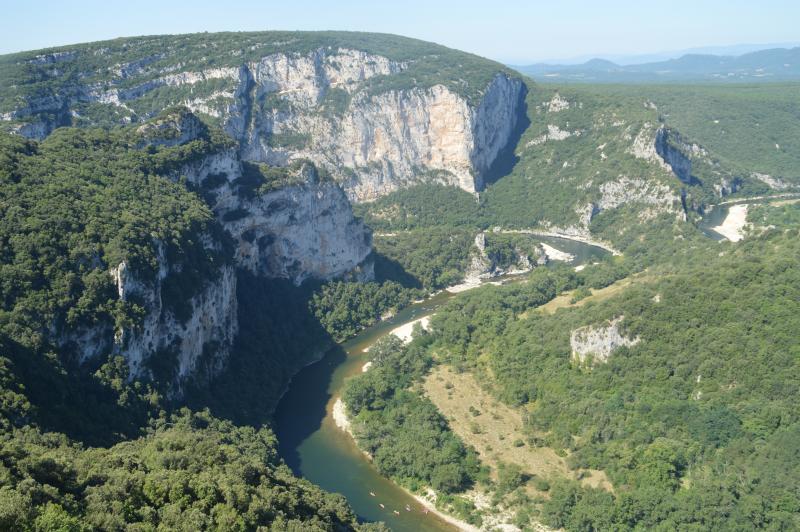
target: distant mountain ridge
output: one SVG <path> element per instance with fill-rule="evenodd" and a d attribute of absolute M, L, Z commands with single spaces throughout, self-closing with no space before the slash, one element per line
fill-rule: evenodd
<path fill-rule="evenodd" d="M 736 56 L 697 54 L 686 54 L 676 59 L 631 65 L 620 65 L 604 59 L 593 59 L 578 65 L 561 65 L 537 64 L 513 67 L 519 71 L 540 80 L 556 80 L 560 82 L 606 83 L 708 82 L 771 82 L 800 80 L 800 47 L 793 48 L 777 48 L 758 51 Z"/>

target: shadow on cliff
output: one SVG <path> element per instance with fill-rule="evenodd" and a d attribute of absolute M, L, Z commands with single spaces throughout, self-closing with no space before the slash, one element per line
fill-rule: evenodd
<path fill-rule="evenodd" d="M 319 428 L 326 414 L 326 406 L 331 396 L 328 391 L 334 369 L 345 360 L 346 354 L 320 324 L 308 307 L 317 284 L 310 282 L 298 287 L 285 280 L 259 278 L 240 271 L 237 285 L 239 333 L 225 370 L 210 383 L 198 382 L 187 391 L 186 403 L 193 409 L 209 408 L 214 416 L 230 420 L 238 425 L 271 425 L 278 436 L 280 455 L 295 472 L 299 472 L 300 460 L 298 446 Z"/>
<path fill-rule="evenodd" d="M 394 281 L 406 288 L 411 288 L 420 289 L 424 286 L 420 280 L 405 270 L 399 262 L 373 250 L 372 257 L 374 261 L 375 273 L 375 280 L 379 282 L 388 281 Z"/>
<path fill-rule="evenodd" d="M 112 383 L 120 376 L 124 363 L 102 365 L 100 360 L 81 366 L 48 354 L 45 349 L 37 351 L 6 337 L 0 339 L 0 417 L 12 425 L 19 427 L 32 423 L 44 431 L 61 433 L 88 446 L 109 446 L 121 440 L 138 436 L 152 413 L 145 401 Z"/>
<path fill-rule="evenodd" d="M 531 123 L 528 114 L 528 108 L 526 98 L 528 93 L 528 89 L 525 85 L 520 94 L 517 108 L 516 123 L 514 128 L 505 147 L 500 151 L 492 164 L 484 176 L 484 187 L 488 186 L 496 182 L 500 179 L 510 174 L 519 161 L 519 157 L 515 153 L 518 144 L 522 136 Z"/>
<path fill-rule="evenodd" d="M 186 403 L 193 409 L 209 408 L 214 415 L 241 425 L 261 426 L 270 423 L 275 409 L 292 376 L 309 363 L 319 359 L 336 344 L 309 309 L 309 303 L 314 287 L 308 282 L 298 288 L 286 280 L 259 278 L 240 271 L 237 286 L 239 333 L 224 371 L 210 382 L 198 382 L 187 390 Z M 320 422 L 324 415 L 323 411 L 319 416 Z"/>

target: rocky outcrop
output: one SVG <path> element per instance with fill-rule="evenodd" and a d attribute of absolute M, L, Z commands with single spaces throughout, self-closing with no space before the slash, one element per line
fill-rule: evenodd
<path fill-rule="evenodd" d="M 547 263 L 550 258 L 544 245 L 540 243 L 533 245 L 529 243 L 527 246 L 513 245 L 513 253 L 508 256 L 497 256 L 491 249 L 487 249 L 487 233 L 479 232 L 475 237 L 473 247 L 470 254 L 469 264 L 465 272 L 465 283 L 476 283 L 483 279 L 508 274 L 522 273 L 531 270 L 536 267 Z M 555 257 L 555 260 L 561 260 L 561 257 Z"/>
<path fill-rule="evenodd" d="M 662 145 L 665 141 L 665 128 L 661 127 L 656 128 L 646 121 L 634 139 L 632 144 L 627 152 L 638 158 L 660 167 L 666 170 L 672 170 L 660 152 L 666 148 Z"/>
<path fill-rule="evenodd" d="M 249 127 L 242 132 L 242 111 L 254 103 L 244 100 L 227 119 L 227 131 L 240 140 L 244 159 L 282 165 L 297 159 L 308 159 L 332 172 L 353 201 L 370 200 L 416 182 L 431 181 L 458 186 L 470 192 L 482 190 L 484 177 L 499 153 L 508 144 L 517 121 L 524 87 L 521 81 L 499 73 L 487 87 L 478 107 L 470 105 L 466 98 L 441 85 L 387 91 L 376 94 L 358 89 L 357 80 L 380 74 L 389 76 L 403 68 L 380 57 L 369 57 L 369 63 L 381 67 L 367 71 L 353 67 L 353 61 L 367 60 L 351 51 L 341 51 L 345 56 L 337 55 L 324 64 L 335 63 L 339 70 L 318 72 L 305 65 L 305 75 L 298 78 L 291 70 L 271 68 L 258 71 L 246 76 L 252 85 L 249 91 L 257 101 L 271 100 L 274 107 L 253 115 Z"/>
<path fill-rule="evenodd" d="M 671 169 L 674 174 L 684 183 L 689 185 L 697 183 L 697 178 L 692 176 L 692 161 L 686 152 L 686 148 L 699 152 L 702 149 L 696 145 L 686 145 L 677 134 L 667 129 L 662 127 L 657 132 L 654 146 L 657 153 L 661 158 Z"/>
<path fill-rule="evenodd" d="M 606 363 L 613 352 L 622 346 L 631 347 L 639 343 L 639 337 L 631 339 L 621 335 L 618 326 L 625 316 L 620 316 L 602 325 L 593 325 L 581 327 L 572 331 L 570 338 L 570 344 L 572 351 L 571 357 L 574 362 L 582 366 L 587 365 L 591 366 L 602 363 Z"/>
<path fill-rule="evenodd" d="M 178 174 L 202 191 L 221 224 L 235 240 L 235 261 L 237 266 L 260 276 L 289 279 L 298 285 L 308 278 L 325 280 L 349 275 L 356 279 L 369 280 L 373 275 L 372 264 L 366 260 L 371 252 L 372 238 L 370 230 L 354 216 L 349 201 L 338 184 L 321 178 L 313 163 L 302 163 L 293 169 L 287 169 L 286 182 L 267 192 L 250 191 L 237 184 L 243 177 L 243 164 L 233 148 L 185 166 Z"/>
<path fill-rule="evenodd" d="M 80 363 L 110 353 L 123 356 L 129 368 L 129 378 L 156 378 L 174 395 L 180 395 L 187 379 L 211 379 L 223 368 L 238 330 L 236 290 L 236 275 L 232 265 L 224 265 L 185 302 L 168 301 L 165 290 L 173 275 L 180 275 L 181 271 L 167 261 L 163 245 L 157 242 L 158 266 L 154 279 L 145 279 L 133 272 L 128 263 L 124 261 L 110 269 L 109 274 L 115 283 L 118 298 L 122 301 L 133 302 L 144 311 L 140 322 L 114 327 L 107 322 L 59 336 L 58 343 L 76 353 Z M 203 239 L 211 246 L 219 245 L 205 234 Z M 178 305 L 183 308 L 180 313 L 175 309 Z"/>
<path fill-rule="evenodd" d="M 247 210 L 248 216 L 223 224 L 237 240 L 236 259 L 239 266 L 263 276 L 289 278 L 297 285 L 310 277 L 326 280 L 350 274 L 361 280 L 372 279 L 372 265 L 363 263 L 371 251 L 371 234 L 361 221 L 355 218 L 344 194 L 339 186 L 332 182 L 320 183 L 310 178 L 302 184 L 284 188 L 258 197 L 252 200 L 236 201 L 228 207 L 218 204 L 217 208 L 231 213 L 231 207 Z"/>
<path fill-rule="evenodd" d="M 153 373 L 155 365 L 166 370 L 172 374 L 156 376 L 161 378 L 168 377 L 176 384 L 174 391 L 180 393 L 181 386 L 189 377 L 200 374 L 208 378 L 213 377 L 224 365 L 238 329 L 236 291 L 236 276 L 232 266 L 224 266 L 217 277 L 189 300 L 190 312 L 185 320 L 179 319 L 164 301 L 162 288 L 171 266 L 161 256 L 158 277 L 153 285 L 142 282 L 129 272 L 124 262 L 112 269 L 111 274 L 115 279 L 120 299 L 125 300 L 134 298 L 143 303 L 146 312 L 143 322 L 138 327 L 125 328 L 115 331 L 114 351 L 123 354 L 134 377 Z M 156 364 L 152 362 L 153 357 L 162 358 Z"/>
<path fill-rule="evenodd" d="M 138 305 L 143 314 L 137 323 L 115 327 L 106 322 L 61 336 L 59 343 L 73 351 L 81 362 L 110 353 L 122 355 L 129 366 L 131 378 L 152 377 L 168 386 L 170 394 L 180 395 L 188 379 L 211 379 L 225 366 L 238 330 L 236 286 L 236 269 L 245 269 L 259 276 L 290 279 L 297 285 L 309 278 L 326 280 L 347 275 L 360 279 L 372 278 L 372 264 L 366 260 L 371 251 L 371 233 L 354 215 L 345 194 L 337 184 L 322 177 L 312 163 L 306 163 L 280 173 L 281 181 L 266 183 L 257 168 L 250 168 L 252 175 L 247 175 L 236 148 L 223 146 L 219 149 L 190 161 L 166 177 L 184 182 L 204 198 L 234 242 L 232 257 L 189 295 L 174 289 L 174 282 L 181 286 L 182 265 L 170 263 L 164 245 L 156 241 L 157 268 L 151 279 L 134 272 L 125 260 L 109 270 L 120 300 Z M 204 139 L 209 129 L 187 110 L 176 110 L 138 127 L 135 136 L 137 148 L 175 146 Z M 221 239 L 204 233 L 198 237 L 205 248 L 220 253 L 224 248 Z M 258 185 L 269 185 L 269 191 L 257 190 Z"/>
<path fill-rule="evenodd" d="M 649 207 L 649 212 L 655 213 L 675 211 L 680 211 L 680 197 L 669 187 L 663 184 L 639 178 L 632 178 L 625 176 L 621 176 L 616 180 L 604 183 L 599 187 L 601 196 L 596 205 L 595 215 L 604 210 L 613 209 L 626 204 L 636 202 Z"/>
<path fill-rule="evenodd" d="M 414 183 L 430 181 L 454 185 L 470 192 L 480 191 L 492 165 L 511 140 L 523 110 L 525 87 L 522 80 L 500 71 L 481 88 L 480 98 L 470 98 L 443 84 L 418 85 L 412 80 L 390 84 L 377 90 L 369 81 L 401 76 L 410 63 L 355 49 L 325 46 L 306 52 L 272 53 L 236 67 L 217 67 L 181 71 L 181 64 L 163 68 L 154 78 L 149 65 L 164 59 L 156 57 L 114 66 L 117 77 L 109 82 L 69 85 L 48 96 L 31 98 L 26 103 L 2 115 L 3 120 L 18 122 L 12 127 L 22 135 L 41 139 L 58 126 L 71 124 L 78 116 L 83 124 L 93 119 L 79 114 L 86 105 L 102 105 L 107 116 L 111 107 L 122 122 L 148 119 L 153 114 L 136 114 L 137 102 L 157 91 L 166 96 L 187 87 L 190 97 L 166 97 L 165 105 L 183 105 L 218 122 L 239 144 L 242 159 L 282 166 L 297 160 L 310 160 L 332 174 L 352 201 L 367 201 Z"/>
<path fill-rule="evenodd" d="M 751 177 L 765 184 L 771 188 L 777 190 L 784 190 L 792 187 L 782 179 L 773 177 L 767 174 L 756 172 L 751 173 Z"/>

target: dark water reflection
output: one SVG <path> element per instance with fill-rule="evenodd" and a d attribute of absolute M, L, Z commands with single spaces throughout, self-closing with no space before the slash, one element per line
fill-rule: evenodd
<path fill-rule="evenodd" d="M 410 321 L 429 315 L 455 295 L 443 292 L 423 302 L 413 305 L 392 318 L 367 329 L 351 340 L 328 352 L 323 359 L 299 372 L 293 379 L 275 414 L 275 428 L 280 444 L 281 455 L 294 472 L 329 491 L 343 494 L 363 521 L 385 521 L 393 530 L 401 532 L 454 530 L 453 527 L 431 513 L 425 514 L 421 506 L 410 496 L 392 482 L 381 476 L 348 435 L 335 426 L 331 414 L 334 401 L 339 395 L 346 378 L 360 373 L 368 358 L 365 349 L 393 329 Z M 572 264 L 577 265 L 600 259 L 609 253 L 599 248 L 564 239 L 536 237 L 541 241 L 577 257 Z M 512 283 L 525 276 L 505 280 Z M 405 511 L 406 504 L 413 510 Z"/>

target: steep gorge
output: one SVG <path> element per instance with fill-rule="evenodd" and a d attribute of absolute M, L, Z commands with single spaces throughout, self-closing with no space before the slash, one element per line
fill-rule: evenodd
<path fill-rule="evenodd" d="M 60 125 L 111 125 L 145 120 L 172 105 L 183 105 L 220 126 L 237 141 L 242 159 L 281 167 L 303 158 L 330 172 L 353 201 L 366 201 L 420 181 L 455 185 L 469 192 L 481 191 L 492 164 L 509 143 L 522 116 L 526 87 L 520 78 L 498 64 L 425 43 L 394 37 L 396 48 L 419 47 L 418 55 L 390 58 L 395 52 L 368 45 L 360 49 L 338 43 L 337 39 L 294 46 L 269 43 L 272 33 L 250 34 L 256 41 L 246 59 L 235 60 L 235 52 L 192 64 L 165 45 L 168 52 L 142 56 L 149 42 L 132 39 L 124 45 L 124 53 L 105 43 L 72 50 L 30 54 L 2 66 L 14 73 L 34 71 L 36 78 L 50 79 L 74 68 L 74 76 L 43 92 L 36 82 L 13 87 L 20 96 L 0 108 L 0 116 L 7 129 L 40 140 Z M 193 44 L 197 48 L 222 48 L 224 35 L 211 35 Z M 439 72 L 438 62 L 455 62 L 458 73 Z M 258 53 L 258 48 L 269 48 L 272 53 Z"/>
<path fill-rule="evenodd" d="M 350 201 L 367 201 L 421 181 L 455 185 L 473 194 L 482 189 L 490 168 L 515 135 L 527 90 L 522 80 L 500 65 L 428 43 L 389 36 L 293 33 L 290 37 L 268 32 L 233 36 L 224 34 L 129 39 L 0 57 L 0 70 L 16 83 L 0 87 L 0 126 L 13 133 L 42 141 L 62 126 L 117 128 L 128 123 L 136 150 L 149 154 L 185 153 L 163 171 L 163 177 L 184 185 L 203 199 L 213 213 L 217 230 L 196 235 L 203 253 L 224 256 L 225 260 L 194 279 L 157 238 L 149 241 L 157 262 L 152 280 L 125 260 L 105 265 L 121 303 L 140 306 L 144 315 L 133 323 L 100 322 L 71 329 L 56 326 L 52 332 L 58 343 L 85 362 L 110 352 L 124 356 L 132 377 L 151 377 L 171 383 L 171 393 L 181 395 L 187 380 L 210 380 L 225 367 L 238 331 L 236 269 L 261 278 L 288 279 L 297 286 L 309 279 L 324 281 L 335 278 L 372 279 L 371 233 L 350 209 Z M 209 146 L 209 128 L 220 128 L 230 139 Z"/>

